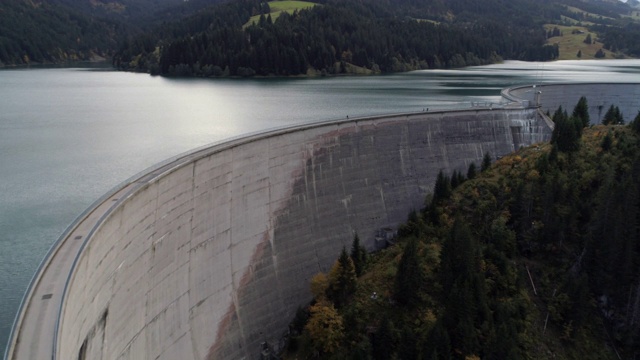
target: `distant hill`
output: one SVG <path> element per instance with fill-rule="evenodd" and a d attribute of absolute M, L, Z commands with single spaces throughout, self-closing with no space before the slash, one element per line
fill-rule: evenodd
<path fill-rule="evenodd" d="M 306 75 L 352 73 L 380 73 L 429 68 L 444 68 L 483 64 L 509 59 L 545 61 L 559 58 L 559 45 L 549 40 L 544 25 L 580 26 L 597 35 L 597 43 L 603 47 L 605 56 L 640 56 L 640 11 L 626 3 L 595 0 L 384 0 L 319 0 L 311 7 L 295 1 L 267 2 L 256 0 L 3 0 L 0 4 L 0 66 L 39 63 L 55 63 L 113 57 L 113 64 L 120 69 L 166 75 L 203 76 Z"/>
<path fill-rule="evenodd" d="M 480 7 L 476 1 L 465 0 L 422 2 L 407 0 L 392 2 L 383 0 L 347 1 L 320 1 L 318 6 L 290 13 L 282 13 L 276 20 L 268 4 L 255 0 L 240 0 L 212 8 L 175 23 L 167 24 L 154 34 L 147 34 L 123 46 L 114 58 L 114 64 L 121 69 L 169 75 L 224 76 L 288 75 L 394 72 L 425 68 L 439 68 L 486 64 L 506 58 L 528 60 L 550 60 L 555 58 L 556 48 L 545 45 L 545 32 L 532 14 L 545 17 L 531 1 L 486 0 Z M 261 20 L 244 27 L 251 17 Z"/>
<path fill-rule="evenodd" d="M 271 10 L 278 2 L 265 3 L 255 0 L 238 0 L 207 9 L 187 18 L 161 26 L 152 33 L 147 33 L 124 44 L 114 56 L 114 65 L 119 69 L 174 76 L 277 76 L 364 73 L 381 73 L 430 68 L 446 68 L 485 64 L 508 59 L 542 61 L 558 59 L 560 45 L 549 41 L 545 25 L 584 21 L 594 28 L 593 33 L 603 33 L 598 43 L 607 50 L 597 54 L 623 53 L 635 57 L 633 33 L 627 38 L 614 32 L 623 27 L 638 26 L 631 7 L 624 3 L 580 0 L 541 1 L 525 0 L 435 0 L 427 2 L 412 0 L 317 1 L 317 6 L 282 14 Z"/>
<path fill-rule="evenodd" d="M 184 2 L 183 0 L 50 0 L 51 3 L 55 3 L 75 9 L 84 13 L 96 16 L 116 18 L 131 18 L 135 19 L 140 17 L 144 14 L 152 13 L 158 10 L 178 5 Z"/>
<path fill-rule="evenodd" d="M 48 0 L 52 3 L 56 3 L 73 9 L 82 13 L 100 18 L 106 18 L 120 21 L 134 27 L 146 29 L 150 25 L 167 21 L 176 21 L 209 6 L 215 5 L 228 0 Z"/>
<path fill-rule="evenodd" d="M 192 14 L 204 7 L 221 2 L 214 0 L 193 0 L 186 2 L 179 0 L 121 0 L 117 1 L 99 0 L 1 0 L 0 4 L 0 65 L 17 65 L 39 63 L 56 63 L 110 58 L 123 40 L 147 30 L 154 24 L 179 19 Z"/>
<path fill-rule="evenodd" d="M 119 37 L 123 36 L 125 31 L 123 26 L 116 22 L 104 19 L 97 19 L 65 6 L 51 2 L 39 2 L 23 0 L 3 0 L 0 4 L 0 64 L 57 63 L 55 62 L 86 60 L 109 56 L 116 45 Z"/>

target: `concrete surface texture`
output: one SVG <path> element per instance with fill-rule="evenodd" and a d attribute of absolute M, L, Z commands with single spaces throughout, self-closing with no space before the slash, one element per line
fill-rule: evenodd
<path fill-rule="evenodd" d="M 550 139 L 551 129 L 535 108 L 512 108 L 406 114 L 311 124 L 259 134 L 199 150 L 176 159 L 138 177 L 97 202 L 57 243 L 29 290 L 10 343 L 8 359 L 257 359 L 264 341 L 277 350 L 297 307 L 310 301 L 309 280 L 316 272 L 327 271 L 344 246 L 349 246 L 356 231 L 369 250 L 373 248 L 375 231 L 402 223 L 411 209 L 420 209 L 439 172 L 465 171 L 472 161 L 479 165 L 485 152 L 501 157 L 520 147 Z"/>
<path fill-rule="evenodd" d="M 221 146 L 146 182 L 103 221 L 80 256 L 65 296 L 58 337 L 58 359 L 257 359 L 263 340 L 277 348 L 297 307 L 310 300 L 309 279 L 319 271 L 327 271 L 343 246 L 349 246 L 356 230 L 371 250 L 376 230 L 404 222 L 410 209 L 419 209 L 439 170 L 466 170 L 471 162 L 479 164 L 485 152 L 502 156 L 523 145 L 546 140 L 551 133 L 534 109 L 482 110 L 405 115 L 326 124 L 259 137 L 235 146 Z"/>
<path fill-rule="evenodd" d="M 532 105 L 539 104 L 543 112 L 552 114 L 561 106 L 567 111 L 570 115 L 581 96 L 585 96 L 588 103 L 591 124 L 600 124 L 604 116 L 611 105 L 617 106 L 623 115 L 626 123 L 632 122 L 640 110 L 640 84 L 628 83 L 576 83 L 574 84 L 551 84 L 537 85 L 536 87 L 528 86 L 517 87 L 503 91 L 503 96 L 513 99 L 527 99 Z"/>

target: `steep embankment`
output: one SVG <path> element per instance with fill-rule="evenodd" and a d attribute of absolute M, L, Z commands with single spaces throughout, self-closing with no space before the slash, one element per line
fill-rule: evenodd
<path fill-rule="evenodd" d="M 336 263 L 327 277 L 316 276 L 311 284 L 317 299 L 308 312 L 299 311 L 293 325 L 295 337 L 290 347 L 300 359 L 319 352 L 323 358 L 357 357 L 362 358 L 495 359 L 553 358 L 558 359 L 603 359 L 634 358 L 640 350 L 640 290 L 638 286 L 640 255 L 640 149 L 640 119 L 639 115 L 631 126 L 597 126 L 585 129 L 582 138 L 568 139 L 556 131 L 552 143 L 532 146 L 500 159 L 491 167 L 483 166 L 482 172 L 465 181 L 465 175 L 438 176 L 430 203 L 421 211 L 412 213 L 408 221 L 399 228 L 399 244 L 377 254 L 370 260 L 361 276 L 356 278 L 357 268 L 364 265 L 356 247 L 352 247 L 350 260 L 345 253 Z M 576 146 L 566 146 L 563 141 L 574 141 Z"/>

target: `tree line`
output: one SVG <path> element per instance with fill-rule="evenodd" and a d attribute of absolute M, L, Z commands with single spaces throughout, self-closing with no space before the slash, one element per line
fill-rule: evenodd
<path fill-rule="evenodd" d="M 398 16 L 396 11 L 380 3 L 328 1 L 311 9 L 280 15 L 274 22 L 268 14 L 261 16 L 259 21 L 243 29 L 241 25 L 251 16 L 266 11 L 259 1 L 244 0 L 220 6 L 208 19 L 202 15 L 195 19 L 170 26 L 161 31 L 165 35 L 159 38 L 148 35 L 127 42 L 114 57 L 114 65 L 122 70 L 145 71 L 162 75 L 229 76 L 273 75 L 294 75 L 305 74 L 311 69 L 320 73 L 333 74 L 353 72 L 357 68 L 375 72 L 391 72 L 417 69 L 458 67 L 496 62 L 503 58 L 527 60 L 550 60 L 559 56 L 557 47 L 544 45 L 546 33 L 540 27 L 495 20 L 490 18 L 458 23 L 439 23 Z"/>
<path fill-rule="evenodd" d="M 126 27 L 114 21 L 92 18 L 70 8 L 55 3 L 45 2 L 40 2 L 37 6 L 30 2 L 18 0 L 3 0 L 0 6 L 0 64 L 8 64 L 53 63 L 61 61 L 74 61 L 87 60 L 97 56 L 106 57 L 110 56 L 112 49 L 116 48 L 118 39 L 126 33 Z"/>
<path fill-rule="evenodd" d="M 340 2 L 333 0 L 318 0 L 315 9 L 270 20 L 268 3 L 248 0 L 229 2 L 222 0 L 123 0 L 118 2 L 59 0 L 34 3 L 22 0 L 5 0 L 0 5 L 0 63 L 7 65 L 69 61 L 112 56 L 115 52 L 114 64 L 121 69 L 165 74 L 207 76 L 265 74 L 285 75 L 304 74 L 309 68 L 319 73 L 378 72 L 483 64 L 503 59 L 548 60 L 557 58 L 557 48 L 544 44 L 543 23 L 562 23 L 568 18 L 589 20 L 608 50 L 637 55 L 638 23 L 619 15 L 632 13 L 630 5 L 574 0 L 551 1 L 513 0 L 435 0 L 427 2 L 412 0 L 367 0 Z M 251 29 L 243 26 L 251 16 L 262 14 L 266 17 Z M 574 7 L 590 13 L 575 12 Z M 228 43 L 223 36 L 231 36 Z"/>

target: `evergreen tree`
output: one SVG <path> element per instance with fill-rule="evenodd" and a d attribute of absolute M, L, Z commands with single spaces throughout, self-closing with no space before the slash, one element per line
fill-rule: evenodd
<path fill-rule="evenodd" d="M 433 200 L 433 204 L 436 204 L 440 202 L 449 198 L 451 194 L 452 189 L 451 188 L 451 179 L 447 176 L 440 170 L 437 176 L 436 182 L 434 188 Z"/>
<path fill-rule="evenodd" d="M 418 348 L 418 343 L 416 340 L 416 334 L 412 327 L 410 323 L 405 322 L 400 329 L 399 333 L 398 345 L 396 349 L 398 359 L 415 360 L 420 360 L 420 350 L 422 350 Z"/>
<path fill-rule="evenodd" d="M 484 275 L 480 270 L 481 250 L 477 241 L 472 235 L 468 225 L 458 216 L 454 221 L 449 237 L 443 246 L 441 258 L 441 276 L 446 307 L 444 317 L 444 325 L 449 333 L 453 348 L 458 349 L 464 355 L 480 354 L 481 349 L 480 337 L 487 336 L 492 326 L 492 320 L 487 300 Z"/>
<path fill-rule="evenodd" d="M 591 34 L 588 34 L 583 42 L 586 44 L 592 44 L 592 39 Z"/>
<path fill-rule="evenodd" d="M 394 285 L 394 299 L 400 304 L 415 308 L 419 303 L 421 298 L 421 289 L 426 276 L 421 266 L 417 250 L 417 239 L 411 238 L 406 245 L 399 263 Z"/>
<path fill-rule="evenodd" d="M 631 128 L 637 133 L 640 134 L 640 110 L 634 119 L 630 124 Z"/>
<path fill-rule="evenodd" d="M 327 291 L 328 298 L 339 308 L 346 303 L 350 295 L 354 293 L 356 289 L 357 279 L 355 267 L 353 262 L 347 253 L 345 248 L 343 247 L 341 254 L 329 273 L 329 282 Z"/>
<path fill-rule="evenodd" d="M 576 151 L 579 147 L 579 143 L 583 126 L 583 122 L 581 119 L 573 117 L 569 118 L 566 112 L 560 106 L 554 114 L 552 118 L 555 124 L 552 135 L 551 142 L 558 151 L 565 152 L 569 152 Z"/>
<path fill-rule="evenodd" d="M 620 125 L 624 124 L 624 121 L 623 116 L 618 107 L 612 104 L 607 111 L 602 121 L 603 126 L 604 125 Z"/>
<path fill-rule="evenodd" d="M 616 122 L 614 122 L 618 125 L 624 125 L 624 118 L 619 108 L 619 107 L 616 106 L 615 109 L 615 118 Z"/>
<path fill-rule="evenodd" d="M 359 236 L 355 232 L 354 237 L 352 244 L 350 255 L 352 261 L 355 267 L 355 271 L 357 276 L 361 275 L 363 270 L 366 263 L 366 249 L 360 245 L 360 241 Z"/>
<path fill-rule="evenodd" d="M 443 288 L 443 294 L 449 294 L 457 278 L 470 278 L 477 269 L 475 266 L 475 259 L 477 255 L 477 243 L 474 242 L 467 224 L 463 222 L 461 218 L 457 217 L 452 226 L 448 239 L 444 242 L 441 255 L 441 281 Z"/>
<path fill-rule="evenodd" d="M 609 131 L 603 139 L 600 145 L 603 151 L 608 151 L 611 149 L 613 141 L 611 134 Z"/>
<path fill-rule="evenodd" d="M 394 329 L 391 321 L 388 317 L 384 317 L 380 324 L 379 328 L 374 334 L 372 338 L 372 355 L 375 360 L 386 360 L 391 359 L 394 351 L 395 345 Z"/>
<path fill-rule="evenodd" d="M 461 184 L 460 177 L 457 170 L 454 170 L 451 176 L 451 180 L 450 185 L 451 183 L 451 189 L 453 190 Z"/>
<path fill-rule="evenodd" d="M 425 347 L 423 351 L 424 355 L 428 356 L 427 359 L 440 360 L 452 360 L 452 354 L 451 341 L 448 333 L 444 327 L 442 320 L 438 320 L 429 334 L 427 341 L 425 343 Z"/>
<path fill-rule="evenodd" d="M 582 53 L 581 50 L 578 50 L 577 54 L 576 55 L 577 58 L 581 58 L 582 57 Z"/>
<path fill-rule="evenodd" d="M 476 177 L 477 170 L 476 167 L 475 163 L 471 163 L 468 168 L 467 175 L 467 179 L 471 180 L 472 179 Z"/>
<path fill-rule="evenodd" d="M 589 111 L 588 110 L 588 105 L 586 97 L 582 96 L 579 100 L 574 109 L 573 112 L 572 116 L 576 118 L 578 118 L 582 121 L 583 127 L 588 127 L 590 123 Z"/>
<path fill-rule="evenodd" d="M 491 156 L 489 152 L 486 152 L 484 155 L 481 166 L 481 172 L 483 172 L 490 168 L 492 161 Z"/>

